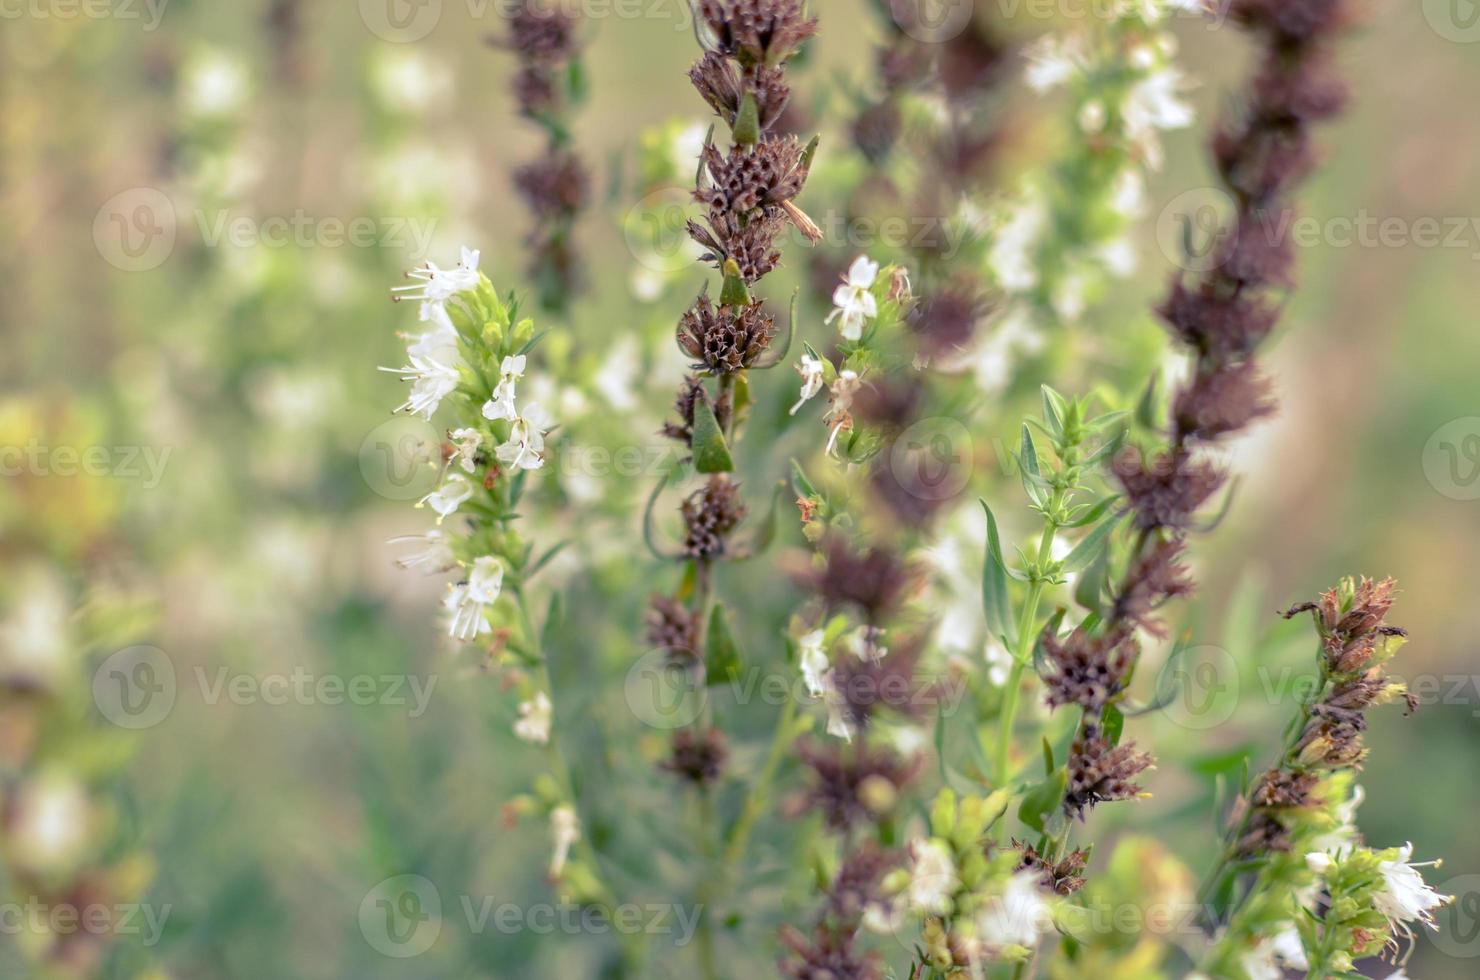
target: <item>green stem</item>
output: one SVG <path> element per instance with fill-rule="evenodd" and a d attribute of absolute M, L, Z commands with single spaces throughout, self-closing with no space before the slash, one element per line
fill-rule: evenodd
<path fill-rule="evenodd" d="M 743 809 L 731 828 L 722 858 L 721 873 L 722 878 L 743 858 L 750 833 L 767 805 L 767 796 L 787 750 L 800 732 L 795 722 L 797 710 L 796 698 L 788 698 L 780 716 L 767 758 L 759 775 L 749 789 Z"/>
<path fill-rule="evenodd" d="M 1012 737 L 1023 677 L 1030 662 L 1037 635 L 1035 624 L 1046 582 L 1039 571 L 1035 569 L 1018 623 L 1016 648 L 1011 652 L 1013 661 L 1004 695 L 997 740 L 995 764 L 999 785 L 1004 786 L 1010 782 Z M 1063 505 L 1064 491 L 1056 490 L 1046 509 L 1047 514 L 1035 562 L 1040 568 L 1049 557 L 1058 528 L 1055 516 Z"/>

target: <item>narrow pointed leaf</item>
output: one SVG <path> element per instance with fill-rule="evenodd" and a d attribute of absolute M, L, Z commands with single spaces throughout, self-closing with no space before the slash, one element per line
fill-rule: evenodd
<path fill-rule="evenodd" d="M 706 683 L 710 686 L 730 683 L 738 678 L 740 673 L 740 660 L 738 650 L 729 626 L 723 605 L 717 603 L 711 613 L 706 633 L 705 654 Z"/>
<path fill-rule="evenodd" d="M 1009 575 L 1002 556 L 999 534 L 994 515 L 986 501 L 981 500 L 988 523 L 987 545 L 983 573 L 983 606 L 989 630 L 995 635 L 1007 637 L 1010 646 L 1015 644 L 1015 631 L 1008 593 L 1007 583 Z"/>
<path fill-rule="evenodd" d="M 693 430 L 691 447 L 697 472 L 707 474 L 731 472 L 733 468 L 733 461 L 722 430 L 707 399 L 701 398 L 695 400 Z"/>

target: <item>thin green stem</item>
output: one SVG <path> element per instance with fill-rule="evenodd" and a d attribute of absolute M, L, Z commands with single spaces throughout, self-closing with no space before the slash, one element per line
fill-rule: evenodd
<path fill-rule="evenodd" d="M 729 832 L 721 867 L 722 877 L 743 858 L 749 836 L 755 824 L 765 809 L 770 788 L 787 751 L 800 732 L 796 724 L 797 702 L 796 698 L 788 698 L 779 718 L 767 758 L 760 773 L 750 787 L 742 810 Z"/>
<path fill-rule="evenodd" d="M 1064 503 L 1065 491 L 1056 489 L 1047 507 L 1044 526 L 1035 563 L 1039 567 L 1034 570 L 1017 628 L 1016 647 L 1011 651 L 1013 662 L 1005 690 L 997 738 L 995 766 L 999 784 L 1005 786 L 1010 782 L 1012 738 L 1022 682 L 1037 638 L 1036 621 L 1046 582 L 1041 572 L 1043 564 L 1048 560 L 1058 528 L 1056 516 Z"/>

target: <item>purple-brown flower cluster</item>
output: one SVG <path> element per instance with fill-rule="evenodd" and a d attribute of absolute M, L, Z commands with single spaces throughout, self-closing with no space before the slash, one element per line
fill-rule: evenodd
<path fill-rule="evenodd" d="M 580 18 L 567 4 L 547 3 L 542 0 L 523 0 L 508 16 L 508 34 L 492 42 L 513 51 L 520 62 L 512 86 L 522 116 L 543 126 L 549 138 L 544 155 L 520 168 L 514 173 L 514 184 L 533 218 L 528 238 L 531 274 L 538 284 L 542 304 L 549 309 L 562 309 L 580 283 L 580 273 L 572 239 L 574 222 L 589 198 L 589 176 L 582 162 L 569 145 L 568 117 L 574 97 L 579 94 L 572 82 L 572 66 L 580 54 Z"/>
<path fill-rule="evenodd" d="M 1189 347 L 1194 359 L 1192 375 L 1173 395 L 1167 447 L 1147 453 L 1131 446 L 1114 456 L 1110 470 L 1123 489 L 1137 535 L 1129 570 L 1117 589 L 1101 635 L 1110 638 L 1138 628 L 1161 634 L 1155 611 L 1168 600 L 1191 592 L 1192 582 L 1181 560 L 1183 536 L 1196 525 L 1196 514 L 1226 483 L 1226 471 L 1208 459 L 1203 449 L 1232 437 L 1276 409 L 1270 386 L 1254 355 L 1279 320 L 1279 303 L 1273 292 L 1292 286 L 1294 257 L 1288 243 L 1270 230 L 1285 226 L 1290 191 L 1313 165 L 1311 126 L 1341 111 L 1345 89 L 1330 68 L 1330 42 L 1349 22 L 1348 0 L 1233 0 L 1229 16 L 1260 41 L 1259 67 L 1248 91 L 1244 111 L 1222 123 L 1211 144 L 1215 163 L 1235 206 L 1230 225 L 1215 240 L 1211 268 L 1190 280 L 1178 275 L 1158 312 L 1173 334 Z M 1129 747 L 1111 746 L 1098 734 L 1100 708 L 1088 708 L 1070 759 L 1071 781 L 1070 810 L 1134 794 L 1127 779 L 1151 760 Z M 1115 663 L 1095 661 L 1088 666 L 1113 675 Z M 1077 692 L 1050 687 L 1050 699 L 1063 699 Z M 1343 744 L 1349 732 L 1338 728 L 1329 733 Z M 1071 658 L 1074 671 L 1088 669 Z M 1346 693 L 1360 702 L 1360 690 Z M 1060 677 L 1074 677 L 1060 666 Z"/>
<path fill-rule="evenodd" d="M 1317 698 L 1306 707 L 1304 722 L 1286 756 L 1259 779 L 1251 793 L 1236 847 L 1241 856 L 1290 849 L 1289 815 L 1320 804 L 1316 796 L 1323 770 L 1358 767 L 1367 752 L 1362 739 L 1367 726 L 1365 714 L 1369 707 L 1404 697 L 1411 712 L 1417 703 L 1401 684 L 1389 680 L 1383 665 L 1386 645 L 1406 632 L 1385 622 L 1397 589 L 1392 578 L 1379 581 L 1363 578 L 1323 593 L 1316 602 L 1299 603 L 1284 614 L 1287 619 L 1305 611 L 1312 612 L 1321 641 L 1322 685 Z"/>

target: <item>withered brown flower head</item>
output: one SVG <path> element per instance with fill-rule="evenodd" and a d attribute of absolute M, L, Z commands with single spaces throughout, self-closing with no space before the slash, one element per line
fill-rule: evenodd
<path fill-rule="evenodd" d="M 745 221 L 730 213 L 711 213 L 706 224 L 690 221 L 687 226 L 690 236 L 706 250 L 699 259 L 720 269 L 727 259 L 735 261 L 745 282 L 751 285 L 778 267 L 782 257 L 775 243 L 787 224 L 780 215 L 763 214 Z"/>
<path fill-rule="evenodd" d="M 696 405 L 700 400 L 709 400 L 701 378 L 695 375 L 688 375 L 681 383 L 675 402 L 678 420 L 665 422 L 661 430 L 662 434 L 687 446 L 692 443 L 694 416 Z M 717 421 L 722 427 L 727 425 L 731 408 L 731 398 L 725 392 L 712 406 Z"/>
<path fill-rule="evenodd" d="M 1089 855 L 1087 849 L 1075 849 L 1057 863 L 1048 862 L 1031 843 L 1013 838 L 1012 847 L 1020 851 L 1022 855 L 1017 870 L 1031 870 L 1041 872 L 1038 881 L 1044 887 L 1065 897 L 1081 889 L 1085 882 L 1083 874 Z"/>
<path fill-rule="evenodd" d="M 797 754 L 806 768 L 808 785 L 804 791 L 787 802 L 784 810 L 793 817 L 808 812 L 819 812 L 830 831 L 843 832 L 856 825 L 874 823 L 891 812 L 896 792 L 908 784 L 920 767 L 919 757 L 904 758 L 890 749 L 862 744 L 852 745 L 834 740 L 826 743 L 806 742 L 798 747 Z"/>
<path fill-rule="evenodd" d="M 1269 31 L 1277 35 L 1277 40 L 1289 43 L 1307 43 L 1320 36 L 1335 33 L 1348 25 L 1352 19 L 1348 0 L 1233 0 L 1228 9 L 1228 14 L 1241 25 Z"/>
<path fill-rule="evenodd" d="M 884 875 L 899 865 L 901 858 L 897 852 L 885 850 L 873 841 L 864 841 L 859 847 L 848 853 L 828 890 L 826 914 L 843 927 L 855 926 L 859 923 L 869 906 L 883 902 L 880 886 Z"/>
<path fill-rule="evenodd" d="M 1050 629 L 1045 629 L 1041 641 L 1050 670 L 1043 678 L 1046 690 L 1046 702 L 1052 708 L 1073 704 L 1092 712 L 1097 711 L 1123 690 L 1126 676 L 1139 648 L 1132 633 L 1118 631 L 1092 637 L 1079 628 L 1065 637 L 1059 637 Z"/>
<path fill-rule="evenodd" d="M 918 582 L 918 569 L 888 550 L 876 546 L 860 553 L 854 552 L 844 537 L 836 534 L 828 537 L 824 543 L 825 563 L 820 570 L 813 569 L 804 579 L 804 584 L 824 600 L 830 610 L 850 605 L 858 607 L 872 624 L 882 621 L 896 609 Z"/>
<path fill-rule="evenodd" d="M 1314 613 L 1329 667 L 1335 674 L 1344 675 L 1365 670 L 1380 643 L 1386 637 L 1407 635 L 1403 629 L 1386 624 L 1385 618 L 1396 597 L 1396 583 L 1391 577 L 1377 581 L 1364 577 L 1352 586 L 1350 607 L 1343 613 L 1343 596 L 1339 588 L 1323 592 L 1318 601 L 1299 604 L 1282 614 L 1288 619 L 1308 610 Z"/>
<path fill-rule="evenodd" d="M 1137 527 L 1149 530 L 1158 528 L 1187 529 L 1198 509 L 1224 484 L 1225 474 L 1221 469 L 1204 460 L 1194 460 L 1189 452 L 1159 453 L 1147 458 L 1132 446 L 1114 455 L 1112 471 L 1124 489 Z"/>
<path fill-rule="evenodd" d="M 547 65 L 565 61 L 577 53 L 579 18 L 561 3 L 547 3 L 542 0 L 527 0 L 509 14 L 509 35 L 504 43 L 519 54 L 523 60 Z"/>
<path fill-rule="evenodd" d="M 701 295 L 690 310 L 684 314 L 678 327 L 677 338 L 680 348 L 695 361 L 695 370 L 708 370 L 716 374 L 732 374 L 750 367 L 767 351 L 776 333 L 775 318 L 765 313 L 760 302 L 740 307 L 714 306 L 706 295 Z"/>
<path fill-rule="evenodd" d="M 715 782 L 721 775 L 728 756 L 727 742 L 722 732 L 711 727 L 697 733 L 693 728 L 684 728 L 675 732 L 672 739 L 670 756 L 661 763 L 661 768 L 697 785 L 705 785 Z"/>
<path fill-rule="evenodd" d="M 902 128 L 902 119 L 897 103 L 893 100 L 885 100 L 866 107 L 855 119 L 851 125 L 851 133 L 854 144 L 869 162 L 877 166 L 885 162 L 898 141 Z"/>
<path fill-rule="evenodd" d="M 670 665 L 688 667 L 695 665 L 699 660 L 699 619 L 681 602 L 669 596 L 655 595 L 650 599 L 650 606 L 646 619 L 646 640 L 649 646 L 667 652 Z"/>
<path fill-rule="evenodd" d="M 711 50 L 735 58 L 744 64 L 779 64 L 797 53 L 803 43 L 817 32 L 817 19 L 805 17 L 802 0 L 699 0 L 699 15 L 712 36 Z"/>
<path fill-rule="evenodd" d="M 963 282 L 935 291 L 913 309 L 907 319 L 907 324 L 934 357 L 957 352 L 969 346 L 988 307 L 979 290 L 971 284 Z"/>
<path fill-rule="evenodd" d="M 1279 310 L 1276 305 L 1247 291 L 1229 291 L 1212 282 L 1205 282 L 1191 289 L 1179 278 L 1174 282 L 1170 295 L 1157 311 L 1177 337 L 1203 355 L 1222 359 L 1248 355 L 1264 340 L 1279 319 Z"/>
<path fill-rule="evenodd" d="M 803 166 L 804 147 L 795 136 L 768 135 L 754 146 L 735 144 L 725 154 L 712 144 L 705 146 L 701 157 L 707 177 L 695 192 L 695 198 L 709 209 L 713 224 L 717 224 L 730 214 L 743 221 L 753 218 L 763 209 L 775 208 L 791 202 L 801 191 L 808 174 Z"/>
<path fill-rule="evenodd" d="M 1290 831 L 1285 822 L 1286 814 L 1292 811 L 1308 809 L 1318 804 L 1311 795 L 1321 780 L 1316 773 L 1275 768 L 1261 776 L 1249 801 L 1253 808 L 1243 832 L 1235 846 L 1240 856 L 1248 857 L 1263 853 L 1289 851 L 1292 843 Z"/>
<path fill-rule="evenodd" d="M 738 66 L 724 56 L 712 51 L 706 53 L 690 68 L 689 77 L 698 92 L 727 125 L 734 126 L 746 93 L 755 99 L 760 130 L 769 131 L 781 117 L 790 101 L 791 91 L 784 81 L 784 71 L 778 67 L 763 65 Z"/>
<path fill-rule="evenodd" d="M 1167 599 L 1189 596 L 1195 589 L 1188 570 L 1180 561 L 1185 547 L 1180 539 L 1166 539 L 1156 543 L 1136 562 L 1126 580 L 1124 591 L 1115 599 L 1114 620 L 1130 627 L 1137 627 L 1156 637 L 1165 637 L 1166 629 L 1157 612 Z"/>
<path fill-rule="evenodd" d="M 779 938 L 791 954 L 778 963 L 781 976 L 790 980 L 883 980 L 885 975 L 879 953 L 871 951 L 865 953 L 855 948 L 856 930 L 830 928 L 820 923 L 808 937 L 789 925 L 781 929 Z"/>
<path fill-rule="evenodd" d="M 585 205 L 589 191 L 587 173 L 579 158 L 570 150 L 562 150 L 543 157 L 521 167 L 515 172 L 514 181 L 527 206 L 537 218 L 543 220 L 576 213 Z"/>
<path fill-rule="evenodd" d="M 1214 440 L 1243 429 L 1256 420 L 1272 414 L 1276 408 L 1271 384 L 1252 360 L 1237 364 L 1205 365 L 1196 374 L 1192 381 L 1179 390 L 1173 405 L 1175 423 L 1181 433 L 1204 440 Z"/>
<path fill-rule="evenodd" d="M 725 475 L 718 474 L 711 477 L 707 483 L 684 500 L 681 508 L 686 530 L 683 554 L 692 559 L 706 561 L 721 557 L 725 552 L 728 538 L 744 518 L 747 511 L 737 488 Z"/>
<path fill-rule="evenodd" d="M 1113 746 L 1094 725 L 1086 725 L 1072 744 L 1068 765 L 1069 783 L 1063 806 L 1066 814 L 1083 818 L 1085 811 L 1102 802 L 1110 802 L 1135 798 L 1142 792 L 1142 787 L 1131 781 L 1152 765 L 1152 756 L 1136 749 L 1133 741 Z"/>
<path fill-rule="evenodd" d="M 888 709 L 905 718 L 917 717 L 935 704 L 934 685 L 918 680 L 915 675 L 923 644 L 923 638 L 908 638 L 885 648 L 878 630 L 870 629 L 858 650 L 836 658 L 833 667 L 833 688 L 841 699 L 840 710 L 844 719 L 859 730 L 866 730 L 875 714 L 882 709 Z"/>

